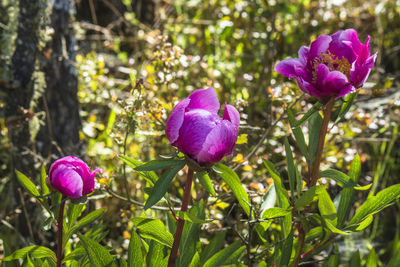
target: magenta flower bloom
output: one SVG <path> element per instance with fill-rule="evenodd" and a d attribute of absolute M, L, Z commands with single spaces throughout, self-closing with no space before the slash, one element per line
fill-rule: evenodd
<path fill-rule="evenodd" d="M 64 195 L 68 197 L 76 199 L 81 197 L 84 195 L 91 193 L 94 189 L 95 182 L 94 177 L 97 172 L 102 172 L 102 169 L 97 169 L 92 172 L 85 162 L 73 156 L 67 156 L 57 160 L 51 165 L 48 177 L 47 176 L 48 182 L 52 187 L 60 192 Z"/>
<path fill-rule="evenodd" d="M 278 63 L 275 67 L 276 71 L 290 78 L 296 78 L 296 79 L 301 90 L 317 98 L 328 98 L 332 97 L 339 98 L 345 95 L 356 91 L 356 89 L 362 86 L 374 65 L 375 59 L 377 54 L 370 55 L 369 36 L 363 45 L 358 38 L 357 32 L 353 29 L 348 29 L 339 31 L 330 36 L 326 35 L 320 35 L 316 40 L 311 43 L 310 47 L 302 46 L 298 53 L 299 58 L 293 59 L 286 59 Z"/>
<path fill-rule="evenodd" d="M 214 163 L 220 161 L 225 155 L 232 155 L 237 138 L 240 119 L 239 113 L 233 106 L 226 104 L 224 114 L 222 120 L 218 114 L 220 107 L 219 101 L 216 93 L 214 89 L 210 88 L 197 90 L 188 97 L 176 105 L 167 121 L 166 128 L 166 134 L 172 145 L 177 147 L 179 150 L 199 163 Z"/>

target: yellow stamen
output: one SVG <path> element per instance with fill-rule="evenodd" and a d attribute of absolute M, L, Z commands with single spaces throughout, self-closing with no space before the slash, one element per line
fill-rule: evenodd
<path fill-rule="evenodd" d="M 312 71 L 313 78 L 313 82 L 316 82 L 317 77 L 316 70 L 317 66 L 321 64 L 325 64 L 329 69 L 331 71 L 336 70 L 341 72 L 346 75 L 349 80 L 351 66 L 347 58 L 343 57 L 340 59 L 334 55 L 329 51 L 325 53 L 318 53 L 319 57 L 317 57 L 313 60 Z"/>

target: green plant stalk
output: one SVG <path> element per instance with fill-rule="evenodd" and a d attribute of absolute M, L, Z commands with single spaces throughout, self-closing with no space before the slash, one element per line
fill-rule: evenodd
<path fill-rule="evenodd" d="M 176 229 L 174 236 L 174 241 L 171 250 L 168 263 L 168 267 L 173 267 L 176 260 L 178 256 L 178 251 L 182 234 L 184 226 L 185 220 L 181 218 L 178 217 L 177 220 L 178 221 Z M 194 171 L 189 167 L 188 166 L 188 171 L 187 178 L 185 186 L 181 209 L 182 212 L 186 212 L 187 210 L 190 197 L 191 188 L 193 177 Z"/>
<path fill-rule="evenodd" d="M 323 110 L 323 115 L 324 115 L 320 130 L 317 149 L 314 161 L 312 163 L 311 173 L 309 179 L 309 183 L 308 187 L 310 188 L 315 185 L 316 185 L 318 179 L 318 175 L 320 168 L 321 159 L 324 147 L 326 135 L 331 115 L 334 104 L 335 98 L 333 97 L 329 99 L 329 100 L 325 105 L 324 109 Z"/>
<path fill-rule="evenodd" d="M 63 221 L 64 209 L 66 200 L 63 198 L 61 201 L 60 207 L 59 210 L 58 223 L 57 221 L 58 230 L 57 257 L 57 267 L 61 267 L 62 265 L 63 247 L 63 239 L 62 241 L 63 233 Z"/>
<path fill-rule="evenodd" d="M 301 254 L 304 247 L 304 243 L 306 234 L 300 221 L 298 224 L 298 245 L 296 253 L 293 264 L 294 267 L 300 266 L 299 265 L 301 257 Z"/>

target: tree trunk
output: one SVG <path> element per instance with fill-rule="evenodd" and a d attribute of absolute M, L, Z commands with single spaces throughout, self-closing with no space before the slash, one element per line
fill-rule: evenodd
<path fill-rule="evenodd" d="M 51 16 L 51 26 L 54 30 L 51 41 L 48 44 L 47 50 L 41 57 L 42 68 L 45 73 L 47 87 L 44 95 L 42 99 L 42 104 L 47 115 L 46 122 L 46 126 L 42 128 L 37 138 L 37 144 L 38 152 L 45 157 L 52 155 L 58 157 L 64 155 L 73 155 L 82 156 L 84 147 L 79 137 L 79 131 L 81 128 L 81 123 L 79 113 L 79 104 L 77 96 L 78 77 L 75 66 L 76 44 L 73 28 L 70 22 L 70 17 L 75 11 L 73 0 L 55 0 Z"/>

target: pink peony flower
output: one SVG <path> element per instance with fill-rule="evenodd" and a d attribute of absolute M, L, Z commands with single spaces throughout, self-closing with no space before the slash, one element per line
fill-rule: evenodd
<path fill-rule="evenodd" d="M 85 162 L 73 156 L 67 156 L 57 160 L 51 165 L 48 177 L 48 181 L 52 187 L 60 192 L 64 195 L 71 198 L 79 198 L 87 194 L 91 193 L 94 189 L 95 182 L 94 177 L 97 172 L 102 172 L 102 169 L 97 169 L 92 172 Z"/>
<path fill-rule="evenodd" d="M 211 88 L 197 90 L 188 97 L 180 102 L 173 110 L 166 124 L 166 134 L 172 145 L 177 147 L 179 150 L 199 163 L 214 163 L 220 161 L 225 155 L 232 155 L 237 138 L 240 119 L 239 113 L 233 106 L 226 104 L 223 119 L 218 114 L 220 107 L 219 101 L 215 89 Z"/>
<path fill-rule="evenodd" d="M 362 44 L 358 38 L 357 32 L 353 29 L 348 29 L 339 31 L 330 36 L 326 35 L 319 36 L 316 40 L 311 43 L 310 47 L 302 46 L 298 53 L 299 58 L 294 58 L 286 59 L 278 63 L 275 67 L 276 71 L 290 78 L 296 78 L 296 79 L 301 90 L 317 98 L 328 98 L 332 97 L 339 98 L 353 92 L 358 88 L 362 86 L 368 77 L 371 70 L 374 66 L 375 59 L 377 54 L 370 55 L 370 51 L 369 43 L 370 37 L 368 36 L 365 44 Z"/>

